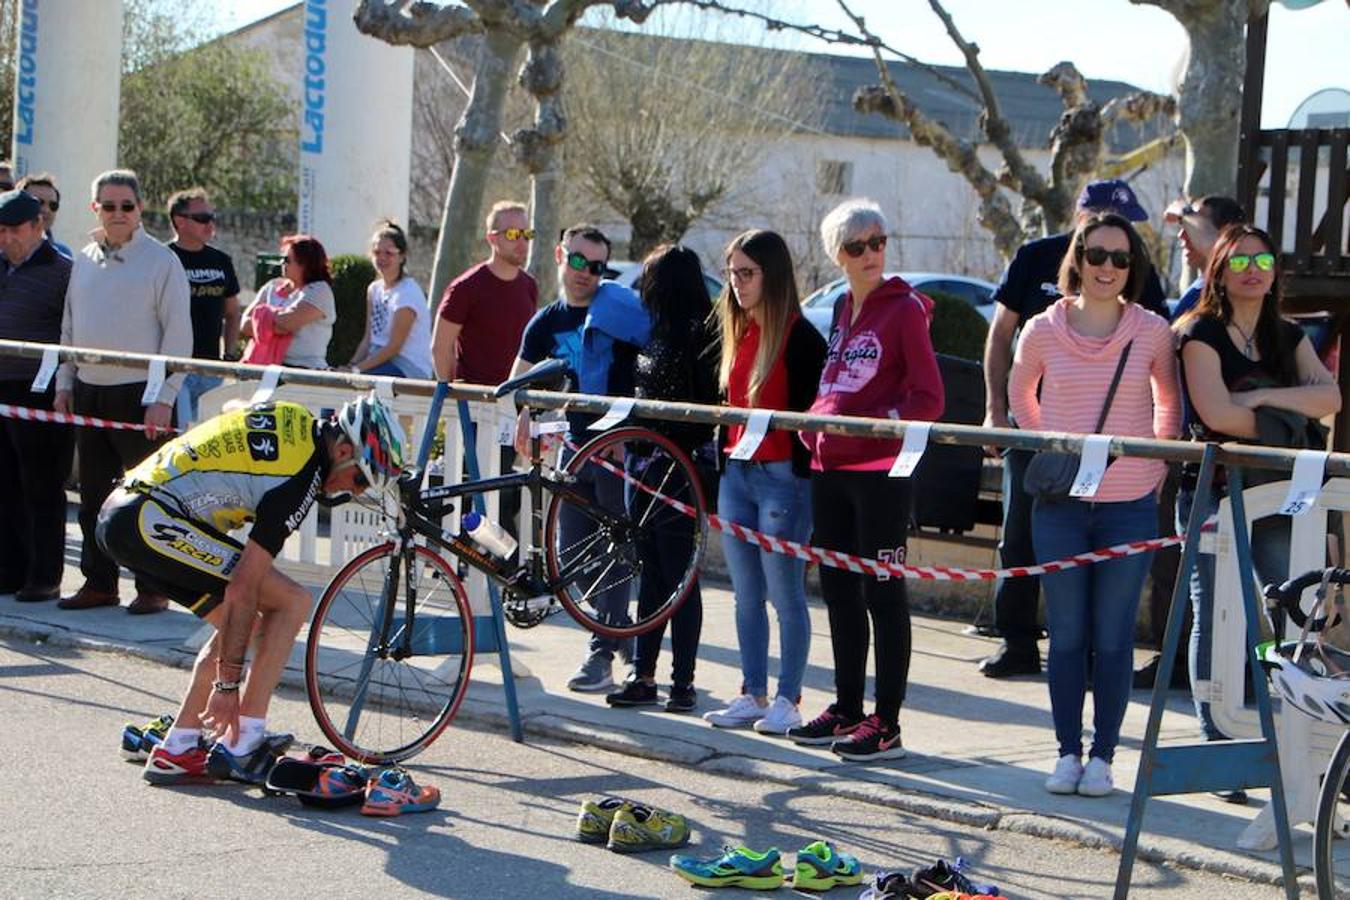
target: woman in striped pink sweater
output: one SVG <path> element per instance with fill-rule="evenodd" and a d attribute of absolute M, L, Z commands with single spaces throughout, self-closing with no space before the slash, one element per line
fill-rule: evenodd
<path fill-rule="evenodd" d="M 1174 343 L 1167 321 L 1135 304 L 1149 267 L 1146 248 L 1127 219 L 1114 214 L 1097 214 L 1079 224 L 1060 270 L 1059 286 L 1064 297 L 1028 323 L 1021 336 L 1010 375 L 1009 402 L 1018 426 L 1022 429 L 1087 433 L 1094 431 L 1121 355 L 1129 352 L 1102 433 L 1120 436 L 1172 438 L 1180 431 L 1180 407 Z M 1042 576 L 1050 643 L 1047 670 L 1059 759 L 1045 786 L 1050 792 L 1103 796 L 1113 791 L 1111 764 L 1132 683 L 1133 626 L 1150 555 L 1141 554 Z M 1125 457 L 1110 464 L 1093 498 L 1035 501 L 1032 518 L 1033 543 L 1038 561 L 1048 561 L 1107 546 L 1157 536 L 1156 491 L 1165 474 L 1165 462 Z M 1094 733 L 1086 769 L 1082 762 L 1082 724 L 1089 646 L 1093 656 Z"/>

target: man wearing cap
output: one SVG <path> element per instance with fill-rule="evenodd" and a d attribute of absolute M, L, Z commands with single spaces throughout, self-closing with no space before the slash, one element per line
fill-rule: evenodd
<path fill-rule="evenodd" d="M 0 471 L 7 473 L 9 484 L 0 494 L 0 594 L 13 594 L 21 602 L 50 600 L 58 597 L 64 564 L 66 502 L 63 485 L 72 463 L 74 431 L 68 426 L 0 418 Z M 0 322 L 0 338 L 59 344 L 63 309 L 72 264 L 46 240 L 39 199 L 24 191 L 12 190 L 0 195 Z M 32 391 L 39 360 L 0 356 L 0 403 L 44 410 L 53 409 L 54 387 L 49 383 L 40 391 Z"/>
<path fill-rule="evenodd" d="M 1043 311 L 1060 296 L 1057 284 L 1060 265 L 1070 247 L 1071 231 L 1024 243 L 1017 251 L 995 293 L 995 313 L 989 329 L 984 354 L 986 389 L 986 427 L 1013 427 L 1007 412 L 1007 384 L 1016 333 L 1027 320 Z M 1000 580 L 996 590 L 994 624 L 1004 641 L 995 653 L 979 662 L 980 672 L 994 678 L 1040 673 L 1038 612 L 1039 580 L 1031 576 Z M 1004 514 L 999 549 L 1003 567 L 1032 565 L 1036 562 L 1031 540 L 1031 498 L 1022 488 L 1023 474 L 1032 454 L 1028 451 L 1008 450 L 1004 456 L 1002 497 Z M 1078 217 L 1099 212 L 1115 212 L 1136 223 L 1149 218 L 1128 184 L 1120 180 L 1093 181 L 1084 188 L 1077 201 Z M 1150 265 L 1140 305 L 1168 319 L 1164 293 L 1155 269 Z"/>
<path fill-rule="evenodd" d="M 92 210 L 101 225 L 73 262 L 61 327 L 61 344 L 178 357 L 191 355 L 192 337 L 188 280 L 175 254 L 141 228 L 142 203 L 137 175 L 129 170 L 112 170 L 98 175 L 92 185 Z M 144 431 L 80 428 L 77 434 L 83 586 L 57 604 L 62 609 L 79 610 L 118 605 L 118 564 L 96 543 L 95 530 L 99 511 L 118 480 L 172 435 L 172 410 L 184 373 L 171 373 L 150 397 L 145 367 L 66 362 L 57 370 L 56 410 L 118 421 L 144 423 Z M 167 598 L 138 580 L 136 597 L 127 610 L 134 614 L 161 612 L 167 607 Z"/>

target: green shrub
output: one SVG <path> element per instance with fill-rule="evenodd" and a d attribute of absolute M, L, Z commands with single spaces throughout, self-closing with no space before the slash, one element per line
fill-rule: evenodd
<path fill-rule="evenodd" d="M 981 362 L 988 328 L 988 324 L 980 313 L 964 299 L 945 293 L 924 291 L 935 303 L 930 334 L 935 352 Z"/>
<path fill-rule="evenodd" d="M 368 257 L 352 254 L 334 256 L 330 262 L 337 317 L 326 355 L 330 366 L 348 366 L 365 332 L 367 312 L 366 295 L 368 286 L 378 275 Z"/>

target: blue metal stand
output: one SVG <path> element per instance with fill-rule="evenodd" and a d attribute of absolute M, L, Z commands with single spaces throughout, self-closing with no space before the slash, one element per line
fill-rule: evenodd
<path fill-rule="evenodd" d="M 1240 569 L 1246 625 L 1248 665 L 1257 704 L 1262 736 L 1257 739 L 1192 743 L 1158 747 L 1158 736 L 1188 600 L 1190 577 L 1196 564 L 1206 504 L 1198 500 L 1211 494 L 1215 466 L 1216 446 L 1207 445 L 1200 470 L 1194 503 L 1188 521 L 1181 561 L 1165 633 L 1115 889 L 1115 900 L 1125 900 L 1128 894 L 1146 803 L 1151 796 L 1260 787 L 1270 787 L 1286 897 L 1293 900 L 1298 896 L 1291 837 L 1267 681 L 1257 661 L 1255 645 L 1260 641 L 1259 612 L 1250 574 L 1251 557 L 1240 470 L 1229 467 L 1227 475 L 1234 527 L 1234 543 Z"/>
<path fill-rule="evenodd" d="M 512 739 L 517 742 L 523 742 L 523 729 L 520 716 L 500 595 L 496 585 L 489 582 L 487 587 L 491 608 L 490 616 L 474 616 L 474 653 L 497 651 L 502 672 L 504 693 Z M 428 414 L 425 431 L 419 444 L 417 464 L 419 470 L 425 472 L 431 447 L 449 389 L 447 383 L 441 382 L 436 387 Z M 476 479 L 481 476 L 476 451 L 475 427 L 470 423 L 468 402 L 459 400 L 458 407 L 465 462 L 470 477 Z M 473 506 L 481 514 L 485 514 L 482 495 L 473 495 Z"/>

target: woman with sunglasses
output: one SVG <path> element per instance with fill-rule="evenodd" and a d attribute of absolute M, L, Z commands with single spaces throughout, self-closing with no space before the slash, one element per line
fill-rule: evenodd
<path fill-rule="evenodd" d="M 1027 323 L 1019 341 L 1010 373 L 1009 402 L 1019 428 L 1091 434 L 1107 408 L 1102 434 L 1172 439 L 1180 428 L 1180 403 L 1172 336 L 1165 320 L 1137 304 L 1151 265 L 1145 247 L 1129 221 L 1116 213 L 1097 213 L 1080 221 L 1058 275 L 1062 298 Z M 1059 757 L 1044 787 L 1053 793 L 1103 797 L 1113 791 L 1111 766 L 1132 684 L 1134 622 L 1151 554 L 1140 554 L 1042 575 L 1049 640 L 1047 675 Z M 1038 563 L 1123 543 L 1157 536 L 1157 490 L 1165 475 L 1164 461 L 1123 457 L 1110 464 L 1091 498 L 1035 498 L 1032 514 L 1032 539 Z M 1095 730 L 1087 764 L 1083 766 L 1082 718 L 1091 650 Z"/>
<path fill-rule="evenodd" d="M 1213 247 L 1197 305 L 1175 323 L 1193 438 L 1206 441 L 1259 440 L 1262 408 L 1286 410 L 1315 420 L 1340 411 L 1340 391 L 1300 327 L 1280 317 L 1279 258 L 1269 234 L 1251 225 L 1239 224 L 1224 228 Z M 1200 554 L 1191 577 L 1190 593 L 1193 615 L 1189 659 L 1192 687 L 1209 680 L 1211 675 L 1210 637 L 1213 623 L 1214 557 Z M 1263 583 L 1279 582 L 1288 577 L 1290 529 L 1288 516 L 1270 516 L 1251 523 L 1252 562 Z M 1177 505 L 1178 529 L 1184 529 L 1194 503 L 1203 501 L 1205 518 L 1213 513 L 1224 493 L 1218 473 L 1212 497 L 1196 498 L 1197 465 L 1183 466 Z M 1194 703 L 1205 739 L 1218 740 L 1225 737 L 1213 720 L 1209 702 L 1196 693 Z M 1240 803 L 1246 797 L 1236 792 L 1224 798 Z"/>
<path fill-rule="evenodd" d="M 403 229 L 390 219 L 380 221 L 371 240 L 370 258 L 380 276 L 368 285 L 366 328 L 365 333 L 353 356 L 352 372 L 398 377 L 429 379 L 432 375 L 431 322 L 426 297 L 416 280 L 406 274 L 408 243 Z"/>
<path fill-rule="evenodd" d="M 712 308 L 698 255 L 682 245 L 656 247 L 646 258 L 635 288 L 651 318 L 651 337 L 636 353 L 632 365 L 633 392 L 636 399 L 716 404 L 716 335 L 708 328 Z M 645 617 L 664 601 L 682 576 L 692 552 L 695 535 L 693 519 L 673 516 L 638 542 L 641 576 L 638 594 L 638 616 Z M 672 682 L 665 708 L 669 712 L 686 712 L 695 709 L 694 672 L 702 625 L 702 601 L 697 581 L 671 620 Z M 606 696 L 611 706 L 651 705 L 657 703 L 656 666 L 665 626 L 638 636 L 632 674 L 621 689 Z M 689 456 L 713 439 L 713 425 L 644 419 L 638 422 L 668 437 Z M 624 461 L 630 475 L 658 489 L 668 468 L 631 445 Z M 629 505 L 640 496 L 645 504 L 651 501 L 629 485 L 624 488 Z"/>
<path fill-rule="evenodd" d="M 887 223 L 879 207 L 871 200 L 849 200 L 827 213 L 820 228 L 825 251 L 843 270 L 849 289 L 836 302 L 824 368 L 810 413 L 930 421 L 940 416 L 944 405 L 943 385 L 929 335 L 932 302 L 898 277 L 884 278 Z M 864 575 L 824 566 L 820 573 L 822 593 L 828 609 L 835 670 L 835 701 L 811 722 L 788 730 L 788 737 L 801 745 L 828 745 L 843 759 L 865 761 L 903 756 L 898 718 L 906 690 L 911 652 L 911 624 L 904 578 Z M 811 500 L 815 543 L 829 549 L 873 559 L 903 563 L 912 497 L 909 479 L 888 477 L 901 441 L 806 432 L 801 436 L 813 454 Z M 864 715 L 864 691 L 869 643 L 875 640 L 875 712 Z"/>
<path fill-rule="evenodd" d="M 316 369 L 328 368 L 326 353 L 336 319 L 336 301 L 332 290 L 328 256 L 322 244 L 310 235 L 296 234 L 283 237 L 280 244 L 284 259 L 281 277 L 272 279 L 262 287 L 244 315 L 241 330 L 241 337 L 258 339 L 253 321 L 255 309 L 265 306 L 272 310 L 271 331 L 275 334 L 292 338 L 282 360 L 285 366 Z"/>
<path fill-rule="evenodd" d="M 805 411 L 816 397 L 826 349 L 824 339 L 802 315 L 790 250 L 782 237 L 773 231 L 747 231 L 733 240 L 726 251 L 726 284 L 716 305 L 721 327 L 720 387 L 731 407 Z M 735 618 L 742 674 L 742 692 L 723 708 L 704 714 L 711 725 L 729 728 L 751 726 L 759 733 L 781 735 L 803 723 L 798 707 L 811 633 L 804 581 L 805 562 L 795 557 L 765 550 L 727 535 L 722 543 L 735 596 Z M 727 459 L 719 485 L 718 514 L 727 520 L 780 539 L 805 543 L 811 532 L 810 455 L 790 431 L 771 430 L 747 459 Z M 779 660 L 776 697 L 769 703 L 768 686 L 769 621 L 765 601 L 773 603 L 778 624 Z M 725 453 L 733 452 L 744 434 L 742 425 L 725 428 Z"/>

